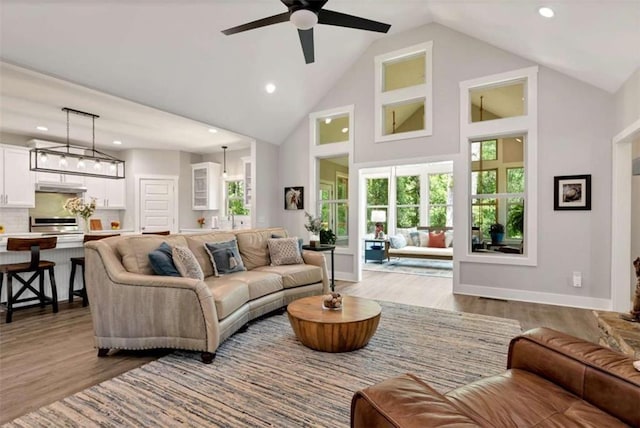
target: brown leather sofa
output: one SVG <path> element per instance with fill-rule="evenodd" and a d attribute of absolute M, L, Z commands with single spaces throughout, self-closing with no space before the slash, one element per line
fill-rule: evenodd
<path fill-rule="evenodd" d="M 352 399 L 351 427 L 476 427 L 609 427 L 640 426 L 640 373 L 633 368 L 631 359 L 624 355 L 592 343 L 546 328 L 537 328 L 511 340 L 506 372 L 471 383 L 442 395 L 413 375 L 407 374 L 390 379 L 357 392 Z"/>

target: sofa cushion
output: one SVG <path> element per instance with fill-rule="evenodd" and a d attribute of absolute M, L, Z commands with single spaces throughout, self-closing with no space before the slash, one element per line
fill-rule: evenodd
<path fill-rule="evenodd" d="M 202 280 L 205 278 L 201 268 L 193 254 L 187 246 L 174 246 L 172 249 L 172 258 L 177 269 L 181 276 L 194 279 Z"/>
<path fill-rule="evenodd" d="M 220 242 L 228 241 L 234 239 L 235 235 L 231 233 L 223 232 L 210 232 L 208 233 L 185 236 L 187 244 L 195 256 L 202 269 L 205 276 L 206 277 L 214 275 L 214 269 L 209 255 L 204 246 L 205 243 Z"/>
<path fill-rule="evenodd" d="M 567 391 L 558 385 L 527 371 L 514 369 L 497 376 L 489 377 L 461 387 L 446 394 L 453 404 L 462 409 L 475 420 L 497 422 L 501 426 L 527 427 L 540 426 L 595 426 L 610 427 L 625 426 L 621 421 Z"/>
<path fill-rule="evenodd" d="M 281 276 L 277 274 L 268 272 L 261 272 L 257 270 L 234 273 L 230 278 L 236 281 L 240 281 L 247 284 L 249 293 L 250 301 L 266 295 L 279 291 L 283 289 L 283 281 Z"/>
<path fill-rule="evenodd" d="M 221 320 L 230 315 L 250 300 L 248 285 L 241 281 L 234 280 L 232 276 L 219 277 L 209 276 L 204 281 L 212 293 L 217 313 L 218 320 Z"/>
<path fill-rule="evenodd" d="M 268 239 L 267 243 L 268 243 L 269 252 L 272 266 L 296 264 L 300 264 L 304 263 L 300 250 L 298 238 L 286 238 Z"/>
<path fill-rule="evenodd" d="M 234 239 L 229 241 L 212 243 L 205 243 L 205 249 L 209 254 L 211 262 L 214 268 L 214 275 L 219 276 L 236 272 L 246 271 L 238 249 L 236 240 Z"/>
<path fill-rule="evenodd" d="M 445 241 L 445 233 L 441 231 L 442 232 L 429 232 L 428 245 L 428 247 L 433 248 L 446 248 Z"/>
<path fill-rule="evenodd" d="M 133 236 L 123 237 L 116 243 L 116 248 L 122 259 L 122 263 L 127 271 L 134 273 L 149 275 L 153 275 L 154 272 L 149 261 L 148 254 L 158 248 L 163 242 L 167 242 L 171 246 L 187 246 L 185 238 L 180 235 L 165 236 L 155 235 L 143 235 L 141 236 Z"/>
<path fill-rule="evenodd" d="M 453 248 L 435 248 L 425 247 L 407 246 L 400 249 L 396 249 L 390 248 L 388 251 L 389 255 L 393 257 L 396 254 L 401 254 L 410 257 L 415 255 L 416 257 L 435 256 L 442 256 L 453 257 Z"/>
<path fill-rule="evenodd" d="M 172 248 L 165 241 L 156 249 L 148 254 L 150 264 L 155 274 L 163 276 L 167 276 L 180 277 L 181 275 L 177 269 L 173 261 Z"/>
<path fill-rule="evenodd" d="M 296 265 L 266 266 L 256 268 L 255 271 L 275 273 L 282 277 L 282 284 L 285 289 L 290 288 L 317 283 L 322 281 L 322 271 L 320 267 L 306 264 L 300 264 Z"/>
<path fill-rule="evenodd" d="M 267 229 L 243 231 L 239 231 L 236 235 L 239 250 L 247 270 L 251 270 L 257 267 L 271 265 L 267 241 L 273 233 L 282 236 L 287 236 L 286 230 L 279 228 Z"/>

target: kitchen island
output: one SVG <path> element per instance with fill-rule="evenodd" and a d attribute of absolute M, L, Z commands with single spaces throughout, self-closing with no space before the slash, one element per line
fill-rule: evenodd
<path fill-rule="evenodd" d="M 54 269 L 57 288 L 58 302 L 67 301 L 69 297 L 69 282 L 71 270 L 71 257 L 84 257 L 84 251 L 83 244 L 84 234 L 68 234 L 58 236 L 57 245 L 55 249 L 41 251 L 40 256 L 42 260 L 47 260 L 57 263 Z M 30 238 L 42 236 L 42 233 L 26 233 L 9 233 L 0 235 L 0 264 L 28 262 L 31 254 L 27 251 L 22 252 L 6 251 L 7 237 L 17 237 Z M 117 233 L 126 234 L 133 233 L 133 230 L 104 230 L 100 231 L 92 231 L 91 234 L 110 234 Z M 75 279 L 74 289 L 82 289 L 82 284 L 81 271 L 77 272 Z M 48 278 L 45 282 L 45 294 L 51 297 L 51 289 Z M 6 286 L 3 286 L 0 295 L 0 302 L 6 302 Z M 24 292 L 22 297 L 34 297 L 33 293 L 28 290 Z M 15 281 L 14 282 L 14 292 L 17 291 Z M 25 304 L 15 304 L 16 308 Z M 16 319 L 19 320 L 19 312 Z"/>

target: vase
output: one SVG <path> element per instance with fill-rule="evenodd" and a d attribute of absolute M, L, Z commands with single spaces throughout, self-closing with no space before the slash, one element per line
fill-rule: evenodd
<path fill-rule="evenodd" d="M 82 217 L 83 221 L 83 230 L 85 234 L 91 233 L 90 232 L 90 218 L 86 218 Z"/>
<path fill-rule="evenodd" d="M 320 239 L 319 235 L 315 234 L 312 233 L 310 236 L 310 242 L 309 240 L 310 246 L 314 247 L 318 244 L 320 243 Z"/>

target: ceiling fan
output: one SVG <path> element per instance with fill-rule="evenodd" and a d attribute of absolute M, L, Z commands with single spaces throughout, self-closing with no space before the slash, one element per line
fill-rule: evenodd
<path fill-rule="evenodd" d="M 288 12 L 261 19 L 221 31 L 224 35 L 229 35 L 283 22 L 289 21 L 297 28 L 306 64 L 314 63 L 314 51 L 313 28 L 316 23 L 386 33 L 391 25 L 339 12 L 323 9 L 328 0 L 280 0 L 288 8 Z"/>

